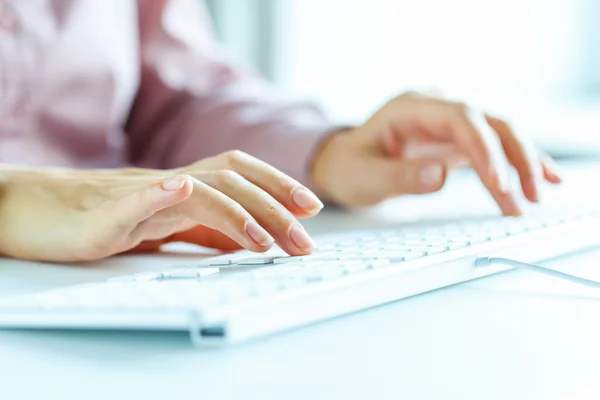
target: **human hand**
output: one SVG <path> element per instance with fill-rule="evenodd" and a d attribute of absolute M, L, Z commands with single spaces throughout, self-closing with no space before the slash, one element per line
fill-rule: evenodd
<path fill-rule="evenodd" d="M 519 215 L 521 210 L 510 187 L 509 178 L 510 164 L 517 170 L 524 195 L 531 202 L 538 202 L 541 180 L 559 184 L 561 180 L 551 159 L 537 149 L 529 138 L 517 134 L 503 121 L 470 108 L 464 104 L 416 93 L 406 93 L 389 102 L 360 127 L 336 134 L 327 139 L 313 159 L 312 178 L 316 190 L 322 199 L 334 202 L 344 206 L 361 206 L 374 204 L 391 197 L 406 194 L 417 194 L 435 192 L 443 187 L 449 169 L 457 165 L 470 164 L 476 172 L 505 215 Z M 410 149 L 416 149 L 416 154 L 411 155 Z"/>
<path fill-rule="evenodd" d="M 23 259 L 62 262 L 93 260 L 124 252 L 156 250 L 162 244 L 174 241 L 182 241 L 225 250 L 244 248 L 263 253 L 275 242 L 289 254 L 300 255 L 312 252 L 314 244 L 297 219 L 317 215 L 323 204 L 308 189 L 268 164 L 241 152 L 233 151 L 202 160 L 187 167 L 174 170 L 117 169 L 111 170 L 25 169 L 14 168 L 2 171 L 3 192 L 0 204 L 0 254 Z"/>

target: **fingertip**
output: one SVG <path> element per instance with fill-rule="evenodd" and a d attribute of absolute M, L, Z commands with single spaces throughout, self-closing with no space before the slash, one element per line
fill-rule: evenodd
<path fill-rule="evenodd" d="M 444 186 L 447 176 L 447 167 L 445 163 L 435 161 L 433 162 L 428 162 L 421 167 L 418 173 L 419 188 L 422 193 L 429 193 L 439 191 Z"/>
<path fill-rule="evenodd" d="M 160 182 L 160 187 L 164 193 L 174 196 L 178 201 L 182 201 L 189 197 L 193 190 L 193 184 L 191 176 L 187 175 L 182 175 Z"/>
<path fill-rule="evenodd" d="M 247 221 L 245 229 L 247 235 L 259 249 L 267 249 L 271 247 L 274 242 L 274 238 L 262 227 L 258 223 L 254 221 Z M 256 247 L 255 245 L 251 247 Z"/>
<path fill-rule="evenodd" d="M 180 176 L 182 177 L 177 177 L 168 179 L 161 182 L 161 188 L 165 191 L 170 192 L 174 192 L 178 191 L 183 187 L 186 182 L 187 178 L 184 176 Z"/>
<path fill-rule="evenodd" d="M 501 210 L 504 216 L 511 217 L 520 217 L 524 214 L 520 206 L 515 203 L 514 201 L 510 201 L 508 202 L 504 202 L 506 203 L 500 205 Z"/>
<path fill-rule="evenodd" d="M 314 217 L 318 215 L 321 211 L 322 210 L 314 210 L 310 211 L 304 210 L 299 210 L 297 211 L 290 211 L 294 216 L 295 217 L 299 219 L 305 219 Z"/>
<path fill-rule="evenodd" d="M 311 254 L 317 246 L 314 241 L 303 227 L 299 224 L 293 224 L 288 231 L 288 236 L 292 243 L 304 254 Z"/>
<path fill-rule="evenodd" d="M 252 248 L 248 248 L 248 250 L 249 250 L 256 253 L 265 253 L 270 250 L 273 246 L 273 244 L 272 244 L 265 246 L 253 245 Z"/>
<path fill-rule="evenodd" d="M 543 170 L 544 179 L 550 183 L 555 184 L 559 184 L 563 182 L 563 178 L 559 172 L 559 168 L 551 157 L 547 155 L 543 155 L 541 158 L 541 162 Z"/>
<path fill-rule="evenodd" d="M 193 190 L 193 178 L 190 176 L 185 176 L 184 181 L 182 187 L 179 191 L 180 195 L 184 197 L 185 198 L 187 198 L 192 194 Z"/>
<path fill-rule="evenodd" d="M 323 209 L 324 205 L 322 202 L 314 193 L 303 187 L 299 187 L 293 191 L 291 197 L 294 204 L 306 214 L 311 215 L 316 215 Z"/>
<path fill-rule="evenodd" d="M 550 171 L 549 171 L 547 172 L 546 172 L 544 177 L 547 182 L 557 185 L 557 184 L 561 184 L 563 182 L 563 178 L 556 174 Z"/>
<path fill-rule="evenodd" d="M 519 217 L 523 215 L 523 211 L 512 195 L 506 195 L 498 202 L 500 207 L 502 211 L 505 216 L 514 217 Z"/>
<path fill-rule="evenodd" d="M 513 209 L 509 211 L 507 215 L 509 216 L 516 217 L 520 217 L 524 215 L 524 213 L 522 209 L 519 205 L 516 205 Z"/>
<path fill-rule="evenodd" d="M 539 189 L 537 184 L 535 180 L 531 179 L 532 180 L 526 180 L 521 182 L 522 189 L 526 199 L 533 203 L 539 203 L 540 201 Z"/>

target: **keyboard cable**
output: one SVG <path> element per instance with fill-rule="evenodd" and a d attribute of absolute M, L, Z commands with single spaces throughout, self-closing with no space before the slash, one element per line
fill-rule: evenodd
<path fill-rule="evenodd" d="M 569 274 L 541 266 L 521 262 L 505 258 L 489 257 L 484 257 L 476 259 L 475 264 L 476 268 L 484 268 L 496 265 L 508 266 L 509 267 L 526 269 L 535 272 L 551 276 L 563 280 L 593 288 L 600 289 L 600 282 Z"/>

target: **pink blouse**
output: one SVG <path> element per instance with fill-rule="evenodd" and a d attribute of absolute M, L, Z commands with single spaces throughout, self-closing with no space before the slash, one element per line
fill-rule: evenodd
<path fill-rule="evenodd" d="M 134 165 L 151 168 L 169 168 L 184 165 L 227 150 L 238 149 L 256 156 L 306 183 L 307 160 L 315 146 L 331 125 L 313 105 L 287 99 L 251 72 L 232 63 L 214 40 L 206 11 L 199 0 L 0 0 L 0 162 L 15 164 L 69 166 L 85 168 Z"/>

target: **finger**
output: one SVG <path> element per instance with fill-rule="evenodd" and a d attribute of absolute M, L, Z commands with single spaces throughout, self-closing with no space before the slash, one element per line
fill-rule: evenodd
<path fill-rule="evenodd" d="M 473 167 L 484 182 L 491 189 L 496 192 L 510 192 L 509 174 L 510 168 L 500 140 L 498 136 L 486 122 L 483 116 L 473 111 L 465 111 L 464 113 L 460 112 L 454 118 L 450 117 L 453 130 L 456 141 L 473 162 Z"/>
<path fill-rule="evenodd" d="M 408 159 L 422 159 L 426 158 L 443 160 L 448 169 L 448 170 L 466 168 L 471 166 L 470 162 L 467 156 L 453 143 L 425 142 L 418 140 L 406 141 L 403 152 L 402 157 Z"/>
<path fill-rule="evenodd" d="M 516 135 L 510 127 L 503 120 L 490 116 L 485 117 L 490 126 L 497 132 L 509 161 L 516 169 L 519 175 L 522 189 L 525 197 L 532 202 L 539 202 L 539 197 L 540 183 L 542 176 L 542 167 L 536 149 L 530 141 Z"/>
<path fill-rule="evenodd" d="M 103 229 L 95 229 L 94 232 L 104 232 L 100 235 L 96 235 L 88 241 L 98 251 L 122 252 L 140 243 L 131 240 L 131 234 L 139 224 L 157 212 L 180 203 L 189 197 L 192 191 L 191 180 L 190 176 L 182 176 L 160 182 L 156 182 L 111 201 L 105 203 L 92 212 L 99 215 L 98 221 L 106 225 Z"/>
<path fill-rule="evenodd" d="M 475 111 L 460 103 L 454 103 L 424 96 L 408 97 L 400 96 L 383 115 L 384 121 L 391 121 L 392 130 L 400 141 L 405 140 L 407 135 L 416 139 L 421 139 L 425 136 L 443 142 L 452 141 L 469 159 L 472 166 L 493 196 L 498 200 L 501 194 L 510 192 L 509 171 L 509 164 L 498 136 L 487 123 L 483 114 Z M 409 125 L 405 121 L 413 121 Z"/>
<path fill-rule="evenodd" d="M 563 180 L 559 172 L 559 168 L 551 157 L 546 154 L 542 153 L 540 156 L 544 178 L 549 182 L 555 184 L 560 184 Z"/>
<path fill-rule="evenodd" d="M 268 193 L 235 172 L 230 170 L 220 170 L 199 174 L 198 179 L 235 200 L 256 219 L 256 221 L 272 235 L 279 246 L 289 254 L 298 255 L 311 253 L 315 247 L 314 243 L 299 222 L 290 211 Z"/>
<path fill-rule="evenodd" d="M 500 140 L 498 136 L 488 124 L 483 115 L 462 106 L 449 105 L 439 113 L 447 112 L 448 127 L 454 140 L 470 159 L 473 168 L 488 191 L 497 203 L 504 215 L 516 216 L 521 214 L 521 208 L 510 190 L 509 173 L 510 167 Z"/>
<path fill-rule="evenodd" d="M 442 188 L 446 180 L 448 168 L 444 160 L 436 158 L 422 159 L 398 159 L 375 157 L 367 162 L 370 167 L 359 169 L 354 178 L 364 183 L 361 199 L 361 205 L 375 204 L 383 199 L 408 194 L 422 194 L 435 192 Z"/>
<path fill-rule="evenodd" d="M 231 151 L 218 156 L 212 160 L 215 165 L 215 169 L 233 170 L 255 185 L 261 188 L 298 217 L 308 217 L 316 215 L 323 207 L 323 204 L 313 192 L 282 172 L 267 163 L 240 151 Z"/>
<path fill-rule="evenodd" d="M 177 205 L 175 211 L 183 217 L 191 221 L 195 225 L 202 225 L 218 231 L 229 237 L 246 249 L 258 252 L 263 252 L 269 249 L 274 241 L 273 237 L 263 228 L 259 225 L 249 212 L 236 201 L 219 191 L 197 179 L 193 179 L 194 188 L 193 193 L 188 200 Z"/>
<path fill-rule="evenodd" d="M 486 121 L 483 114 L 470 109 L 460 104 L 449 103 L 439 112 L 443 120 L 445 112 L 449 131 L 455 142 L 465 153 L 471 161 L 471 165 L 480 178 L 483 184 L 499 206 L 504 215 L 516 216 L 521 214 L 521 209 L 510 189 L 509 173 L 510 169 L 502 144 L 499 137 Z"/>

